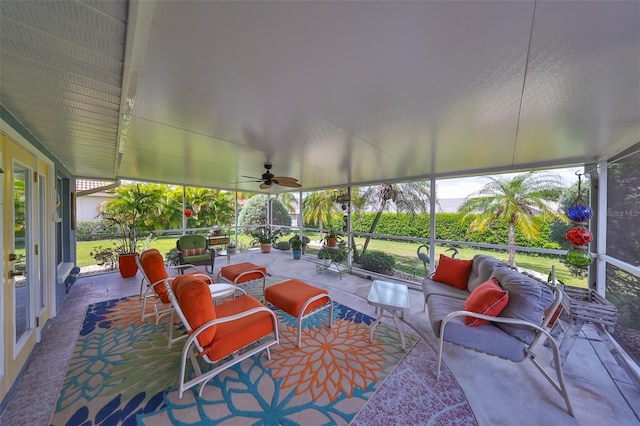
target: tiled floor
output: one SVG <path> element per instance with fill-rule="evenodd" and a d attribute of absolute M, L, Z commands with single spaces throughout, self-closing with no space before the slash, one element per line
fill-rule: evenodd
<path fill-rule="evenodd" d="M 640 391 L 636 389 L 596 335 L 587 329 L 575 345 L 564 366 L 565 376 L 576 417 L 569 416 L 559 395 L 530 363 L 518 364 L 446 344 L 443 359 L 461 385 L 480 425 L 640 425 Z M 5 410 L 0 416 L 0 425 L 46 425 L 80 328 L 80 324 L 88 304 L 139 293 L 140 278 L 122 279 L 116 272 L 97 276 L 80 278 L 71 289 L 57 317 L 53 320 L 20 381 L 9 398 Z M 299 278 L 311 284 L 327 288 L 339 298 L 347 298 L 353 307 L 366 313 L 373 314 L 373 309 L 365 301 L 371 284 L 370 280 L 347 274 L 340 279 L 335 272 L 326 271 L 319 275 L 310 259 L 293 260 L 290 254 L 277 251 L 267 254 L 251 252 L 234 256 L 233 262 L 247 261 L 266 266 L 271 274 L 285 278 Z M 410 290 L 411 308 L 404 318 L 405 326 L 417 333 L 433 348 L 436 341 L 423 308 L 423 297 L 420 291 Z M 543 348 L 538 358 L 544 360 L 548 355 Z M 218 268 L 225 262 L 219 261 Z M 435 372 L 425 371 L 425 375 Z"/>

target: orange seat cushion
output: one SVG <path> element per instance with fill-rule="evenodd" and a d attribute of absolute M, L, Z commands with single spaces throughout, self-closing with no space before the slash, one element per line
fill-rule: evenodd
<path fill-rule="evenodd" d="M 240 263 L 224 266 L 220 269 L 220 275 L 230 281 L 235 282 L 236 278 L 241 274 L 245 272 L 252 271 L 261 271 L 262 273 L 258 272 L 250 273 L 241 277 L 237 283 L 243 283 L 249 281 L 258 279 L 262 279 L 266 274 L 266 268 L 249 262 Z"/>
<path fill-rule="evenodd" d="M 307 308 L 304 313 L 301 312 L 303 305 L 312 297 L 322 294 L 329 294 L 326 290 L 318 288 L 296 279 L 292 279 L 269 287 L 265 290 L 265 299 L 282 310 L 293 316 L 298 317 L 302 316 L 321 306 L 326 305 L 329 299 L 321 298 L 311 303 Z"/>
<path fill-rule="evenodd" d="M 248 345 L 266 336 L 274 331 L 274 324 L 270 312 L 263 311 L 242 318 L 237 320 L 219 324 L 212 343 L 205 351 L 211 360 L 215 361 L 223 358 Z M 258 307 L 264 307 L 264 305 L 250 295 L 244 295 L 233 300 L 220 304 L 216 306 L 216 311 L 218 318 L 234 315 Z"/>
<path fill-rule="evenodd" d="M 207 280 L 203 277 L 199 277 L 191 275 L 182 275 L 175 278 L 172 283 L 172 287 L 185 318 L 193 330 L 195 330 L 207 322 L 216 318 L 216 313 Z M 217 325 L 210 327 L 197 336 L 200 346 L 206 349 L 211 343 L 217 333 Z"/>

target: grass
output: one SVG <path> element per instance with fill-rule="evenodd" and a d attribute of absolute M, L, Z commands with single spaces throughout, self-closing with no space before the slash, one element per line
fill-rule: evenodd
<path fill-rule="evenodd" d="M 417 256 L 417 251 L 419 244 L 412 242 L 406 242 L 372 239 L 367 250 L 376 250 L 394 255 L 396 263 L 396 268 L 404 272 L 418 276 L 425 277 L 425 269 L 423 263 Z M 519 267 L 538 272 L 545 275 L 549 274 L 554 264 L 556 268 L 556 277 L 567 285 L 579 287 L 587 287 L 586 279 L 578 278 L 571 275 L 567 267 L 562 263 L 558 257 L 551 257 L 535 254 L 520 252 L 516 254 L 516 263 Z M 78 241 L 76 246 L 77 252 L 77 265 L 81 267 L 96 264 L 95 260 L 89 253 L 95 247 L 99 246 L 106 247 L 115 246 L 118 240 L 102 240 L 98 241 Z M 455 258 L 464 259 L 471 259 L 476 254 L 484 252 L 504 261 L 508 261 L 508 253 L 504 251 L 481 250 L 467 247 L 460 247 Z M 156 248 L 164 255 L 175 247 L 177 237 L 173 236 L 155 238 L 150 244 L 148 248 Z M 238 245 L 240 250 L 245 249 L 250 246 L 251 236 L 238 235 Z M 448 247 L 436 246 L 436 256 L 429 256 L 433 259 L 437 259 L 441 253 L 450 256 L 452 252 L 444 252 Z M 321 239 L 320 233 L 306 234 L 312 241 Z M 361 250 L 365 238 L 356 238 L 356 246 Z M 312 248 L 308 248 L 307 253 L 312 255 L 318 252 Z"/>

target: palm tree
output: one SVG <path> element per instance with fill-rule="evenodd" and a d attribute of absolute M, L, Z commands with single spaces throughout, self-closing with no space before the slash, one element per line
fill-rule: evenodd
<path fill-rule="evenodd" d="M 555 216 L 556 212 L 548 204 L 557 201 L 564 188 L 559 175 L 531 172 L 518 175 L 510 179 L 506 178 L 489 177 L 489 182 L 478 191 L 466 198 L 464 202 L 459 209 L 459 213 L 464 214 L 463 221 L 472 214 L 477 214 L 468 227 L 470 232 L 481 232 L 489 227 L 496 221 L 504 221 L 508 226 L 508 246 L 516 246 L 515 231 L 517 227 L 527 239 L 535 238 L 539 232 L 539 223 L 533 219 L 537 210 L 541 215 Z M 515 249 L 509 248 L 509 262 L 510 266 L 515 266 Z"/>
<path fill-rule="evenodd" d="M 430 201 L 430 181 L 417 181 L 411 182 L 392 184 L 383 184 L 377 187 L 376 196 L 379 202 L 378 210 L 369 230 L 369 234 L 373 234 L 384 211 L 390 202 L 395 204 L 396 211 L 405 211 L 414 214 L 422 212 L 425 213 L 429 211 Z M 362 250 L 362 254 L 366 253 L 371 237 L 367 236 Z"/>
<path fill-rule="evenodd" d="M 332 190 L 325 191 L 319 191 L 308 194 L 303 201 L 303 223 L 318 223 L 322 229 L 322 224 L 326 224 L 332 220 L 337 220 L 338 212 L 335 206 L 335 197 L 338 191 Z"/>
<path fill-rule="evenodd" d="M 292 193 L 283 193 L 276 196 L 285 207 L 290 214 L 294 214 L 296 211 L 297 201 L 297 197 Z"/>

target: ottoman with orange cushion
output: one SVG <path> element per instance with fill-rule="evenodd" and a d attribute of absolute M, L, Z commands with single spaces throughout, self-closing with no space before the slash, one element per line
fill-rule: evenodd
<path fill-rule="evenodd" d="M 301 347 L 301 325 L 303 319 L 318 312 L 323 309 L 329 307 L 328 326 L 332 327 L 333 307 L 333 303 L 331 298 L 326 290 L 310 285 L 300 280 L 295 279 L 291 279 L 269 287 L 265 291 L 265 300 L 289 314 L 297 318 L 297 346 Z"/>
<path fill-rule="evenodd" d="M 240 284 L 259 279 L 263 279 L 263 295 L 266 285 L 266 278 L 267 272 L 265 267 L 256 265 L 249 262 L 240 263 L 223 266 L 218 273 L 218 277 L 236 286 Z"/>

